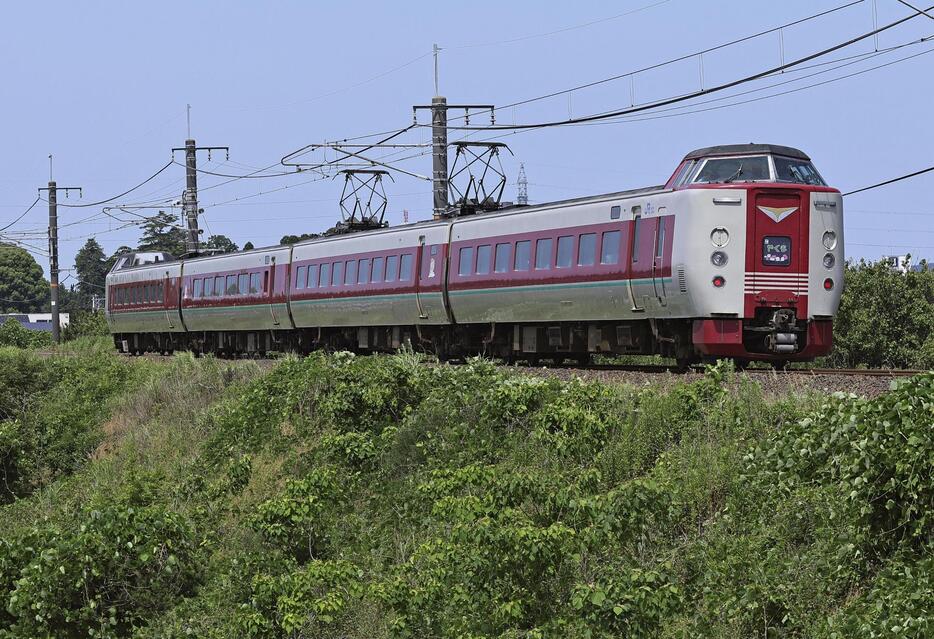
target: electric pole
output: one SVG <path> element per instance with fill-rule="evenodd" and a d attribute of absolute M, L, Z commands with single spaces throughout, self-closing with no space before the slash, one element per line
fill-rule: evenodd
<path fill-rule="evenodd" d="M 196 254 L 198 250 L 199 239 L 198 216 L 201 211 L 198 206 L 197 183 L 197 169 L 196 165 L 197 151 L 207 151 L 209 159 L 212 151 L 224 150 L 229 160 L 229 147 L 198 147 L 195 140 L 190 138 L 185 141 L 185 146 L 180 148 L 173 148 L 171 152 L 185 151 L 186 188 L 183 194 L 182 200 L 187 229 L 186 244 L 186 254 Z"/>
<path fill-rule="evenodd" d="M 52 325 L 53 342 L 60 343 L 59 299 L 59 291 L 58 238 L 57 191 L 62 188 L 66 193 L 70 190 L 78 190 L 81 194 L 81 187 L 57 187 L 56 182 L 50 179 L 48 187 L 39 189 L 40 193 L 48 190 L 49 216 L 49 224 L 48 231 L 50 267 L 50 281 Z M 50 157 L 50 177 L 51 179 L 51 155 Z"/>

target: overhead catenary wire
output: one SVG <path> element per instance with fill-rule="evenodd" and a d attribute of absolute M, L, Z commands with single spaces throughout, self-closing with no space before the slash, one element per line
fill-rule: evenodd
<path fill-rule="evenodd" d="M 123 197 L 148 183 L 173 165 L 174 160 L 170 160 L 163 167 L 135 186 L 121 193 L 105 199 L 90 203 L 74 204 L 70 204 L 59 202 L 56 204 L 60 207 L 73 208 L 84 208 L 98 206 L 108 203 Z"/>
<path fill-rule="evenodd" d="M 894 178 L 871 185 L 853 190 L 842 194 L 844 196 L 848 196 L 882 187 L 934 171 L 934 165 L 926 168 Z"/>
<path fill-rule="evenodd" d="M 30 204 L 28 208 L 11 222 L 4 227 L 0 228 L 0 232 L 5 231 L 17 223 L 25 217 L 36 205 L 41 200 L 41 196 L 37 196 L 35 200 Z"/>

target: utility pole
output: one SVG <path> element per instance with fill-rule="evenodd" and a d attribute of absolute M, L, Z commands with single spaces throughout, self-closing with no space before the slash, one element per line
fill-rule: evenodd
<path fill-rule="evenodd" d="M 80 195 L 82 191 L 81 187 L 58 187 L 55 181 L 51 179 L 51 154 L 50 157 L 50 180 L 47 188 L 40 188 L 39 192 L 48 191 L 49 217 L 48 235 L 49 239 L 50 277 L 52 328 L 52 335 L 54 342 L 60 343 L 59 292 L 58 235 L 57 192 L 60 188 L 66 191 L 66 195 L 69 190 L 78 190 Z"/>
<path fill-rule="evenodd" d="M 197 151 L 207 150 L 209 159 L 212 151 L 224 150 L 229 160 L 229 147 L 198 147 L 194 139 L 188 138 L 184 147 L 172 149 L 173 155 L 177 151 L 185 151 L 186 187 L 182 197 L 183 209 L 187 225 L 186 248 L 186 254 L 196 254 L 198 250 L 199 239 L 198 216 L 201 211 L 198 206 L 197 183 L 197 170 L 196 163 Z"/>

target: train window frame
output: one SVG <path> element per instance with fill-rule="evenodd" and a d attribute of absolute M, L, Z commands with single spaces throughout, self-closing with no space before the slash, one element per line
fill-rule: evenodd
<path fill-rule="evenodd" d="M 371 274 L 371 283 L 381 283 L 384 281 L 385 273 L 385 256 L 377 256 L 372 259 Z"/>
<path fill-rule="evenodd" d="M 157 297 L 157 301 L 160 303 L 164 303 L 165 284 L 161 282 L 156 285 Z"/>
<path fill-rule="evenodd" d="M 199 299 L 203 297 L 203 286 L 204 282 L 201 278 L 197 278 L 193 280 L 193 296 L 195 299 Z"/>
<path fill-rule="evenodd" d="M 260 276 L 259 272 L 251 272 L 249 275 L 249 295 L 256 295 L 261 293 L 261 285 Z"/>
<path fill-rule="evenodd" d="M 203 287 L 203 297 L 211 297 L 215 296 L 214 287 L 214 277 L 213 276 L 209 277 L 205 277 Z"/>
<path fill-rule="evenodd" d="M 507 242 L 497 243 L 495 247 L 494 264 L 494 273 L 506 273 L 509 271 L 509 267 L 511 254 L 512 244 Z"/>
<path fill-rule="evenodd" d="M 401 255 L 400 262 L 400 273 L 399 282 L 410 282 L 413 275 L 413 267 L 414 259 L 412 253 L 405 253 Z"/>
<path fill-rule="evenodd" d="M 638 262 L 639 258 L 639 246 L 642 216 L 641 215 L 641 207 L 634 207 L 633 208 L 634 215 L 633 218 L 632 255 L 632 263 Z M 638 208 L 640 212 L 635 211 Z"/>
<path fill-rule="evenodd" d="M 776 182 L 817 186 L 828 186 L 811 161 L 779 155 L 771 155 L 770 158 L 773 174 Z M 783 178 L 779 168 L 779 161 L 788 163 L 790 169 L 790 165 L 795 163 L 804 166 L 814 174 L 816 181 L 809 181 L 805 178 L 797 179 L 791 179 Z M 793 177 L 795 172 L 791 172 Z"/>
<path fill-rule="evenodd" d="M 622 235 L 619 229 L 604 231 L 601 236 L 600 261 L 600 265 L 615 265 L 619 264 L 621 253 L 621 245 Z"/>
<path fill-rule="evenodd" d="M 307 283 L 307 288 L 311 289 L 314 288 L 318 288 L 319 284 L 319 264 L 312 264 L 308 266 Z"/>
<path fill-rule="evenodd" d="M 229 296 L 233 296 L 238 294 L 238 280 L 237 275 L 231 274 L 226 276 L 225 281 L 225 295 Z"/>
<path fill-rule="evenodd" d="M 359 261 L 357 277 L 357 285 L 364 285 L 369 283 L 370 280 L 371 258 L 361 258 Z"/>
<path fill-rule="evenodd" d="M 540 238 L 536 239 L 535 249 L 534 268 L 536 271 L 541 270 L 550 270 L 552 267 L 552 255 L 554 248 L 554 239 L 550 237 Z"/>
<path fill-rule="evenodd" d="M 479 275 L 486 275 L 490 273 L 491 269 L 492 248 L 492 244 L 485 244 L 477 246 L 476 257 L 476 264 L 475 273 Z"/>
<path fill-rule="evenodd" d="M 458 276 L 463 277 L 473 274 L 474 268 L 474 246 L 463 246 L 459 248 L 458 259 Z"/>
<path fill-rule="evenodd" d="M 574 235 L 558 236 L 556 244 L 556 254 L 555 267 L 558 269 L 565 268 L 569 268 L 573 266 L 574 258 Z"/>
<path fill-rule="evenodd" d="M 357 281 L 358 261 L 355 259 L 351 260 L 345 260 L 344 273 L 344 284 L 348 286 L 356 285 Z"/>
<path fill-rule="evenodd" d="M 399 255 L 389 255 L 386 259 L 386 263 L 385 282 L 389 283 L 398 281 L 399 271 Z"/>
<path fill-rule="evenodd" d="M 342 285 L 344 277 L 344 261 L 336 261 L 332 262 L 331 273 L 331 287 L 338 287 Z"/>
<path fill-rule="evenodd" d="M 621 206 L 615 205 L 616 206 L 611 206 L 610 219 L 615 220 L 620 219 L 621 215 Z"/>
<path fill-rule="evenodd" d="M 688 180 L 697 164 L 696 158 L 683 163 L 671 184 L 676 187 L 685 184 Z"/>
<path fill-rule="evenodd" d="M 664 217 L 658 217 L 658 230 L 656 236 L 655 256 L 657 259 L 664 257 L 664 250 L 666 230 L 666 221 Z"/>
<path fill-rule="evenodd" d="M 325 262 L 320 264 L 319 279 L 318 288 L 326 288 L 332 285 L 330 283 L 331 277 L 331 262 Z"/>
<path fill-rule="evenodd" d="M 238 276 L 238 295 L 247 295 L 249 291 L 249 273 L 239 273 Z"/>
<path fill-rule="evenodd" d="M 296 267 L 296 271 L 295 283 L 294 285 L 296 290 L 303 289 L 307 287 L 307 266 L 304 265 Z"/>
<path fill-rule="evenodd" d="M 690 184 L 713 184 L 738 183 L 771 182 L 775 181 L 774 167 L 769 154 L 756 154 L 752 155 L 717 156 L 705 158 L 699 162 L 697 169 L 693 172 L 690 178 Z M 768 174 L 765 178 L 747 179 L 741 180 L 738 176 L 727 183 L 727 178 L 715 181 L 697 181 L 701 175 L 712 162 L 721 162 L 733 160 L 765 160 L 765 164 Z M 741 167 L 744 162 L 740 162 Z"/>
<path fill-rule="evenodd" d="M 532 248 L 531 240 L 519 240 L 515 242 L 513 261 L 513 271 L 518 272 L 525 272 L 531 270 L 532 260 L 531 252 Z"/>
<path fill-rule="evenodd" d="M 594 232 L 590 233 L 581 233 L 578 237 L 578 251 L 577 266 L 582 267 L 591 267 L 596 265 L 597 249 L 597 233 Z M 585 248 L 585 241 L 587 245 Z"/>
<path fill-rule="evenodd" d="M 215 296 L 226 296 L 226 280 L 225 276 L 217 275 L 219 276 L 215 276 Z M 217 285 L 220 284 L 220 286 Z"/>

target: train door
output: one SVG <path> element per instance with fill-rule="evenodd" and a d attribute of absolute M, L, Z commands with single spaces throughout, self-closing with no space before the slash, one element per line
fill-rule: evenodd
<path fill-rule="evenodd" d="M 656 219 L 652 269 L 653 285 L 656 297 L 660 306 L 666 306 L 666 294 L 664 278 L 665 249 L 666 245 L 666 218 L 661 215 Z"/>
<path fill-rule="evenodd" d="M 421 281 L 423 276 L 422 272 L 424 260 L 425 244 L 425 236 L 420 234 L 418 246 L 416 253 L 416 262 L 414 270 L 414 286 L 416 303 L 419 319 L 428 319 L 428 313 L 424 310 L 421 299 Z"/>
<path fill-rule="evenodd" d="M 165 313 L 167 323 L 170 330 L 174 330 L 176 325 L 175 318 L 175 313 L 178 313 L 180 309 L 176 306 L 173 310 L 170 297 L 171 288 L 170 287 L 169 273 L 166 271 L 162 284 L 162 292 L 161 299 Z"/>
<path fill-rule="evenodd" d="M 633 304 L 632 311 L 645 311 L 645 301 L 656 297 L 655 284 L 655 248 L 658 219 L 653 217 L 644 217 L 641 206 L 634 206 L 632 210 L 632 232 L 630 238 L 629 265 L 630 290 Z"/>
<path fill-rule="evenodd" d="M 280 322 L 275 309 L 275 292 L 276 258 L 275 256 L 271 256 L 270 260 L 271 264 L 269 270 L 269 279 L 268 296 L 272 322 L 273 326 L 279 326 Z M 288 273 L 286 273 L 286 277 L 288 277 Z"/>
<path fill-rule="evenodd" d="M 747 289 L 775 305 L 797 304 L 799 296 L 807 293 L 808 277 L 807 208 L 802 206 L 801 193 L 793 190 L 770 191 L 764 190 L 755 193 L 752 212 L 755 248 L 752 252 L 754 261 L 752 265 L 747 264 L 747 270 L 752 276 L 747 275 Z"/>

